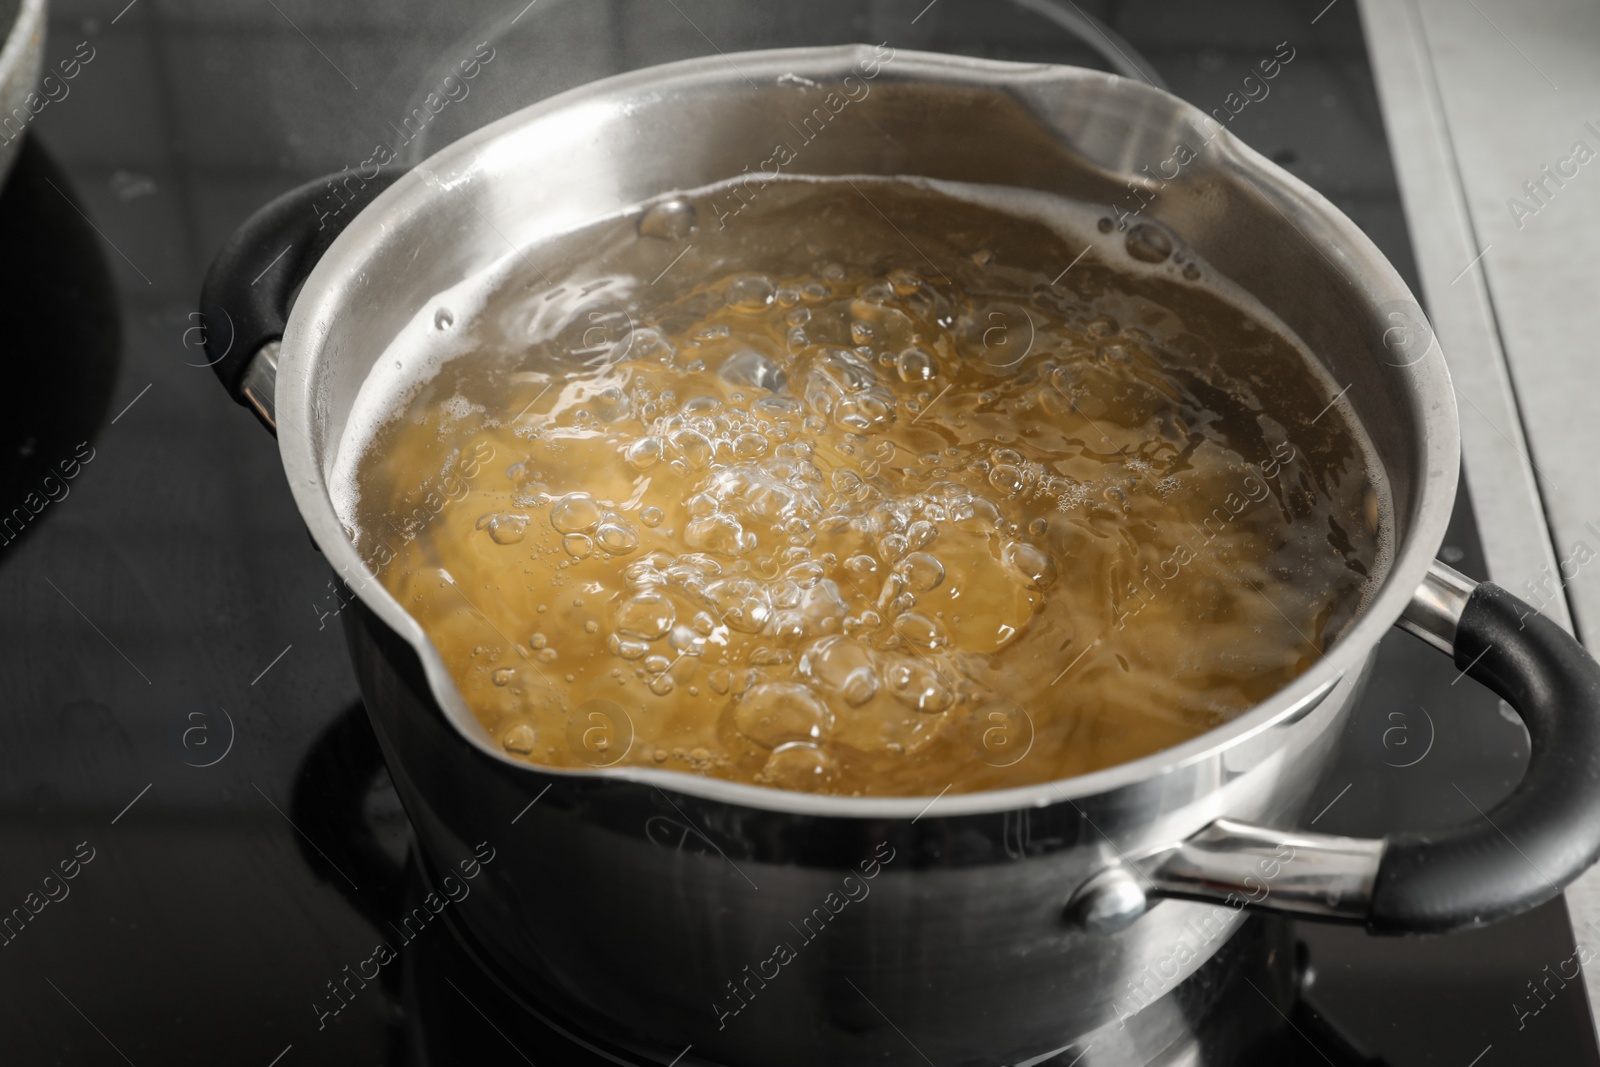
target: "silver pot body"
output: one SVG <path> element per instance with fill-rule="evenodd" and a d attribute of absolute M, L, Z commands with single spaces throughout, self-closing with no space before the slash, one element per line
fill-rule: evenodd
<path fill-rule="evenodd" d="M 349 224 L 302 287 L 279 349 L 276 403 L 280 448 L 296 501 L 316 542 L 358 597 L 346 627 L 367 707 L 432 876 L 440 881 L 486 847 L 494 855 L 450 914 L 507 982 L 581 1031 L 651 1060 L 761 1066 L 868 1063 L 1019 1064 L 1074 1045 L 1099 1045 L 1084 1064 L 1154 1055 L 1171 1033 L 1129 1017 L 1174 987 L 1226 942 L 1246 901 L 1295 896 L 1305 862 L 1292 844 L 1249 858 L 1233 902 L 1162 901 L 1122 930 L 1092 932 L 1068 913 L 1075 891 L 1101 870 L 1194 836 L 1220 818 L 1290 827 L 1328 760 L 1376 644 L 1411 601 L 1444 534 L 1459 465 L 1456 414 L 1444 362 L 1409 291 L 1373 245 L 1326 200 L 1231 137 L 1214 120 L 1163 92 L 1104 73 L 854 47 L 720 56 L 627 74 L 537 104 L 448 147 L 403 177 Z M 1266 703 L 1196 740 L 1136 762 L 1060 782 L 1000 792 L 920 798 L 819 798 L 641 768 L 547 771 L 508 759 L 479 726 L 419 627 L 363 568 L 329 499 L 328 480 L 357 390 L 394 335 L 434 295 L 520 246 L 672 189 L 691 189 L 756 168 L 790 127 L 837 91 L 851 102 L 785 171 L 823 175 L 914 175 L 1039 189 L 1158 220 L 1271 309 L 1323 359 L 1369 431 L 1390 484 L 1393 565 L 1364 612 L 1311 670 Z M 1192 153 L 1171 178 L 1178 145 Z"/>

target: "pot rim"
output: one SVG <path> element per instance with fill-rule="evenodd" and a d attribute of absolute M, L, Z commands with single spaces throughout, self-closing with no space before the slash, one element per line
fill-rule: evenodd
<path fill-rule="evenodd" d="M 1408 533 L 1397 545 L 1384 583 L 1324 656 L 1286 687 L 1219 727 L 1151 755 L 1078 776 L 1000 790 L 907 797 L 857 797 L 794 792 L 642 766 L 559 768 L 530 764 L 501 751 L 478 722 L 421 626 L 370 573 L 347 537 L 331 500 L 323 461 L 339 444 L 317 447 L 305 431 L 278 434 L 281 459 L 299 510 L 316 544 L 339 573 L 369 577 L 355 592 L 375 616 L 405 639 L 420 659 L 433 697 L 461 735 L 483 753 L 532 776 L 530 789 L 560 778 L 623 779 L 680 795 L 746 808 L 821 817 L 876 819 L 918 818 L 938 803 L 942 818 L 1041 807 L 1107 793 L 1155 779 L 1222 752 L 1308 712 L 1368 656 L 1409 604 L 1442 542 L 1457 487 L 1460 447 L 1458 418 L 1449 373 L 1435 338 L 1421 359 L 1390 369 L 1414 402 L 1419 426 L 1418 480 Z M 817 80 L 837 80 L 875 53 L 865 44 L 719 54 L 636 70 L 574 88 L 501 118 L 446 146 L 400 177 L 346 227 L 309 275 L 294 306 L 278 354 L 276 405 L 280 426 L 316 427 L 319 395 L 312 369 L 348 289 L 363 272 L 366 249 L 388 225 L 385 215 L 420 210 L 480 176 L 472 164 L 498 141 L 554 113 L 591 105 L 624 103 L 671 88 L 744 90 L 744 83 L 799 73 Z M 1375 326 L 1384 307 L 1418 306 L 1408 287 L 1371 241 L 1329 201 L 1222 129 L 1206 146 L 1226 168 L 1241 175 L 1292 224 L 1299 217 L 1336 242 L 1343 274 L 1358 276 Z M 1142 107 L 1195 123 L 1206 117 L 1199 109 L 1161 90 L 1111 74 L 1063 65 L 1017 63 L 935 53 L 896 51 L 879 76 L 898 83 L 923 81 L 984 87 L 1012 93 L 1028 105 L 1034 87 L 1070 85 L 1134 96 Z"/>

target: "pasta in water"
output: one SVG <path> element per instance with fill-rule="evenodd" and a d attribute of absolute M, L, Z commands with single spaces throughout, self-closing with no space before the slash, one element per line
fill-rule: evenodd
<path fill-rule="evenodd" d="M 850 795 L 934 795 L 1051 781 L 1147 755 L 1215 728 L 1304 672 L 1354 616 L 1384 569 L 1387 498 L 1359 425 L 1307 351 L 1269 314 L 1153 222 L 1117 232 L 1084 206 L 1031 194 L 928 182 L 855 179 L 774 182 L 723 225 L 700 205 L 717 190 L 677 195 L 527 249 L 424 309 L 379 364 L 398 371 L 369 383 L 362 402 L 375 413 L 341 447 L 350 533 L 383 584 L 423 626 L 485 730 L 507 754 L 549 767 L 648 766 L 787 789 Z"/>

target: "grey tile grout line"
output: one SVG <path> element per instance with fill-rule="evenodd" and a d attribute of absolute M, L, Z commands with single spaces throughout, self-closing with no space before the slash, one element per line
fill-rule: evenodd
<path fill-rule="evenodd" d="M 533 800 L 530 801 L 518 815 L 511 820 L 511 824 L 513 825 L 534 806 L 553 785 L 553 783 L 548 783 Z"/>
<path fill-rule="evenodd" d="M 131 409 L 150 389 L 153 385 L 153 381 L 148 384 L 110 421 L 110 425 L 115 425 L 117 421 Z"/>
<path fill-rule="evenodd" d="M 273 7 L 296 32 L 300 34 L 345 81 L 355 90 L 359 92 L 359 88 L 306 33 L 285 14 L 274 0 L 267 0 L 268 4 Z"/>
<path fill-rule="evenodd" d="M 124 815 L 153 787 L 153 781 L 145 786 L 136 797 L 126 805 L 118 815 L 112 820 L 111 825 L 115 825 L 120 819 Z"/>
<path fill-rule="evenodd" d="M 282 659 L 292 647 L 292 642 L 281 652 L 252 681 L 250 684 L 251 688 Z"/>
<path fill-rule="evenodd" d="M 321 850 L 319 846 L 294 823 L 271 798 L 264 793 L 256 783 L 252 782 L 252 786 L 285 820 L 298 833 L 322 856 L 325 861 L 359 892 L 359 887 Z"/>
<path fill-rule="evenodd" d="M 46 976 L 45 981 L 83 1018 L 130 1066 L 135 1067 L 132 1060 L 128 1058 L 92 1020 L 58 987 Z"/>
<path fill-rule="evenodd" d="M 77 205 L 48 178 L 45 178 L 46 183 L 58 192 L 62 197 L 106 243 L 110 246 L 146 281 L 147 285 L 153 285 L 151 279 L 117 246 L 94 223 Z"/>
<path fill-rule="evenodd" d="M 154 684 L 137 665 L 102 631 L 87 616 L 69 597 L 46 576 L 41 575 L 52 588 L 109 644 L 150 686 Z"/>
<path fill-rule="evenodd" d="M 529 1059 L 481 1009 L 447 976 L 444 977 L 446 981 L 496 1032 L 522 1059 L 533 1067 L 533 1061 Z"/>
<path fill-rule="evenodd" d="M 930 1067 L 934 1067 L 933 1063 L 889 1017 L 847 976 L 845 981 L 895 1030 Z"/>
<path fill-rule="evenodd" d="M 1353 781 L 1342 790 L 1310 821 L 1309 825 L 1313 825 L 1335 805 L 1353 786 Z"/>

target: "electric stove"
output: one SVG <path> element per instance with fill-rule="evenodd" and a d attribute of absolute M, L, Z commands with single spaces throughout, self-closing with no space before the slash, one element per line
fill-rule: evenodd
<path fill-rule="evenodd" d="M 1139 68 L 1207 111 L 1224 108 L 1234 133 L 1321 191 L 1360 225 L 1419 288 L 1355 3 L 877 0 L 774 6 L 725 0 L 519 0 L 430 5 L 423 0 L 56 0 L 46 62 L 78 58 L 78 72 L 30 123 L 26 146 L 0 198 L 0 263 L 11 387 L 0 393 L 0 628 L 0 844 L 0 913 L 26 911 L 0 933 L 0 1042 L 6 1064 L 592 1064 L 630 1062 L 603 1034 L 579 1033 L 502 981 L 446 918 L 414 939 L 331 1020 L 317 1006 L 426 886 L 346 662 L 337 594 L 295 511 L 271 439 L 221 393 L 205 363 L 195 301 L 208 259 L 246 214 L 286 188 L 388 152 L 412 161 L 475 127 L 551 93 L 618 71 L 712 52 L 861 40 L 1010 59 Z M 1214 961 L 1130 1027 L 1164 1027 L 1160 1064 L 1600 1065 L 1572 927 L 1560 897 L 1514 921 L 1442 938 L 1374 939 L 1361 930 L 1255 917 Z M 1528 737 L 1514 714 L 1411 636 L 1391 633 L 1304 825 L 1366 836 L 1466 821 L 1510 792 L 1527 761 Z M 1471 505 L 1463 489 L 1442 558 L 1475 578 L 1486 572 Z M 1113 1031 L 1037 1062 L 1059 1067 L 1120 1063 L 1128 1042 Z M 1074 15 L 1095 15 L 1120 36 L 1075 35 Z M 480 73 L 446 93 L 444 76 L 472 56 Z M 1244 79 L 1274 55 L 1282 67 L 1265 89 Z M 920 1063 L 910 1034 L 902 1063 Z"/>

